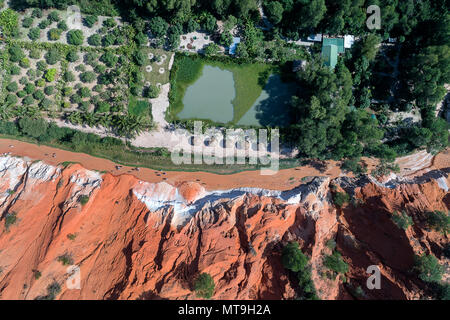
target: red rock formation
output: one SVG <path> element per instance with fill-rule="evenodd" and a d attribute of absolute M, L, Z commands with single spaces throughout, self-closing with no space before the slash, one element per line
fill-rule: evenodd
<path fill-rule="evenodd" d="M 365 288 L 366 268 L 370 265 L 380 265 L 382 276 L 382 290 L 365 290 L 364 298 L 391 299 L 414 299 L 420 296 L 423 284 L 409 272 L 414 254 L 430 251 L 440 259 L 443 246 L 448 243 L 448 238 L 425 229 L 422 214 L 427 210 L 448 210 L 450 206 L 448 193 L 433 179 L 411 184 L 403 183 L 387 188 L 375 182 L 318 178 L 287 193 L 272 192 L 254 189 L 207 192 L 198 184 L 190 182 L 172 186 L 166 183 L 151 184 L 127 175 L 116 176 L 89 171 L 78 165 L 56 168 L 40 162 L 30 163 L 18 158 L 0 157 L 0 210 L 2 221 L 0 236 L 0 299 L 33 299 L 45 295 L 47 286 L 56 280 L 62 287 L 57 299 L 194 299 L 191 282 L 199 272 L 209 272 L 217 285 L 213 299 L 289 299 L 296 298 L 297 284 L 281 264 L 281 247 L 289 241 L 298 241 L 302 249 L 311 259 L 312 277 L 321 299 L 351 299 L 353 290 L 358 286 Z M 350 267 L 345 277 L 327 278 L 323 258 L 332 251 L 325 244 L 335 238 L 339 250 Z M 335 208 L 331 203 L 330 182 L 342 186 L 359 204 Z M 58 259 L 62 254 L 71 257 L 80 270 L 80 289 L 71 289 L 66 282 L 71 275 Z M 391 221 L 391 213 L 397 210 L 405 210 L 413 217 L 415 224 L 405 232 Z M 15 213 L 18 220 L 8 228 L 4 227 L 6 216 Z M 86 204 L 81 199 L 90 197 Z"/>

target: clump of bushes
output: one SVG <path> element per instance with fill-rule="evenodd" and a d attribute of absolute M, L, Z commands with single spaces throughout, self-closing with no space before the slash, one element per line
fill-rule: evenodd
<path fill-rule="evenodd" d="M 61 288 L 60 284 L 56 281 L 53 281 L 47 288 L 47 294 L 44 296 L 39 296 L 35 299 L 38 300 L 54 300 L 59 293 L 61 292 Z"/>
<path fill-rule="evenodd" d="M 425 282 L 437 282 L 441 281 L 442 277 L 444 271 L 443 266 L 440 265 L 438 259 L 433 255 L 422 254 L 424 255 L 416 255 L 414 259 L 414 264 L 413 271 L 417 272 L 419 279 Z"/>
<path fill-rule="evenodd" d="M 293 272 L 297 273 L 297 278 L 302 291 L 301 294 L 301 299 L 312 300 L 318 300 L 315 287 L 313 282 L 311 278 L 311 271 L 308 265 L 308 259 L 301 251 L 297 242 L 290 242 L 283 248 L 282 255 L 282 263 L 285 268 Z"/>
<path fill-rule="evenodd" d="M 87 204 L 89 200 L 89 196 L 87 195 L 81 195 L 79 198 L 79 203 L 83 206 Z"/>
<path fill-rule="evenodd" d="M 324 265 L 331 270 L 339 274 L 345 274 L 348 270 L 348 264 L 342 259 L 342 255 L 337 251 L 335 251 L 330 255 L 326 256 L 324 260 Z"/>
<path fill-rule="evenodd" d="M 62 263 L 64 265 L 73 265 L 74 262 L 72 256 L 70 254 L 66 253 L 64 253 L 64 254 L 57 257 L 57 261 Z"/>
<path fill-rule="evenodd" d="M 205 299 L 209 299 L 213 296 L 215 287 L 215 284 L 213 279 L 210 274 L 206 273 L 201 273 L 196 279 L 194 283 L 194 289 L 197 296 Z"/>
<path fill-rule="evenodd" d="M 8 213 L 5 218 L 5 228 L 8 232 L 12 225 L 16 224 L 17 220 L 17 214 L 14 212 L 10 212 L 12 213 Z"/>
<path fill-rule="evenodd" d="M 74 45 L 78 46 L 83 44 L 84 38 L 83 33 L 82 31 L 77 29 L 78 30 L 72 30 L 68 31 L 67 36 L 67 40 L 68 44 Z"/>
<path fill-rule="evenodd" d="M 435 211 L 431 212 L 431 211 L 426 213 L 427 225 L 430 228 L 445 235 L 449 232 L 450 228 L 450 218 L 449 214 L 441 211 Z"/>
<path fill-rule="evenodd" d="M 340 208 L 345 204 L 349 202 L 350 201 L 350 197 L 347 193 L 343 192 L 336 192 L 334 193 L 333 194 L 333 201 L 336 206 Z"/>

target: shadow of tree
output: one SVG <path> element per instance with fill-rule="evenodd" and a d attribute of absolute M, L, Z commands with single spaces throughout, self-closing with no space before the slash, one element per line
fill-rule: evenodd
<path fill-rule="evenodd" d="M 268 79 L 264 89 L 268 95 L 268 97 L 260 102 L 255 108 L 256 113 L 255 116 L 261 126 L 268 126 L 272 127 L 279 126 L 287 126 L 290 122 L 289 110 L 291 98 L 295 91 L 293 83 L 286 83 L 282 82 L 280 76 L 276 75 L 272 75 Z"/>

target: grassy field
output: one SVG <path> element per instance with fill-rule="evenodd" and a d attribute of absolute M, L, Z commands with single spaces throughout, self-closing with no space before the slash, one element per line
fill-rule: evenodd
<path fill-rule="evenodd" d="M 176 114 L 180 112 L 183 108 L 183 98 L 187 88 L 198 80 L 201 75 L 204 65 L 209 65 L 217 67 L 221 69 L 230 71 L 233 75 L 234 85 L 236 94 L 235 98 L 232 102 L 233 106 L 233 118 L 232 123 L 237 123 L 242 116 L 248 111 L 260 95 L 265 85 L 270 74 L 275 72 L 275 68 L 269 65 L 256 63 L 252 64 L 241 64 L 227 63 L 199 58 L 195 59 L 188 57 L 179 57 L 176 63 L 176 74 L 174 80 L 175 88 L 171 88 L 175 91 L 175 96 L 171 102 L 170 112 L 172 117 L 176 119 Z"/>
<path fill-rule="evenodd" d="M 152 115 L 151 112 L 151 106 L 148 102 L 144 100 L 140 100 L 136 97 L 134 96 L 130 96 L 129 101 L 128 111 L 132 114 L 138 116 L 150 116 L 150 119 Z"/>
<path fill-rule="evenodd" d="M 154 59 L 148 59 L 148 63 L 141 67 L 141 70 L 144 76 L 144 81 L 150 82 L 150 84 L 155 85 L 159 83 L 163 85 L 169 82 L 169 70 L 168 70 L 170 58 L 172 54 L 171 52 L 168 52 L 161 49 L 145 48 L 142 50 L 146 53 L 147 57 L 151 52 L 155 57 L 164 55 L 166 57 L 162 64 L 158 65 Z M 152 71 L 147 73 L 146 68 L 149 64 L 152 68 Z M 159 71 L 160 68 L 164 68 L 164 73 L 160 74 Z"/>

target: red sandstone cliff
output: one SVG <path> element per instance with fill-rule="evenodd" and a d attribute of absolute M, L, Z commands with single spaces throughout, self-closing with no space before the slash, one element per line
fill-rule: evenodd
<path fill-rule="evenodd" d="M 416 299 L 422 297 L 424 285 L 409 273 L 415 254 L 432 252 L 444 265 L 448 262 L 442 255 L 443 248 L 449 242 L 447 237 L 424 228 L 423 213 L 428 210 L 450 210 L 450 198 L 447 187 L 449 180 L 443 171 L 430 173 L 413 181 L 384 185 L 366 178 L 357 180 L 316 177 L 290 191 L 282 192 L 254 189 L 238 189 L 222 191 L 206 191 L 200 185 L 190 182 L 174 186 L 164 183 L 154 184 L 140 181 L 129 175 L 114 176 L 86 170 L 77 164 L 66 168 L 49 166 L 41 162 L 30 163 L 18 158 L 3 156 L 0 161 L 0 299 L 33 299 L 46 294 L 47 285 L 55 281 L 62 285 L 56 299 L 178 299 L 195 298 L 192 288 L 192 279 L 200 272 L 209 272 L 217 285 L 213 299 L 296 299 L 296 284 L 281 264 L 281 247 L 289 241 L 298 241 L 304 253 L 311 257 L 312 275 L 320 299 L 353 299 L 352 290 L 359 286 L 364 288 L 367 277 L 365 270 L 370 265 L 379 265 L 382 276 L 381 290 L 365 290 L 362 299 Z M 331 251 L 325 244 L 332 238 L 350 267 L 345 277 L 327 277 L 322 258 Z M 68 269 L 57 258 L 63 255 L 73 258 L 73 264 L 80 266 L 80 289 L 67 289 Z M 331 185 L 335 185 L 352 195 L 354 204 L 336 208 L 331 201 Z M 414 219 L 414 225 L 404 232 L 391 221 L 391 212 L 405 210 Z M 13 214 L 17 220 L 6 229 L 6 217 Z"/>

